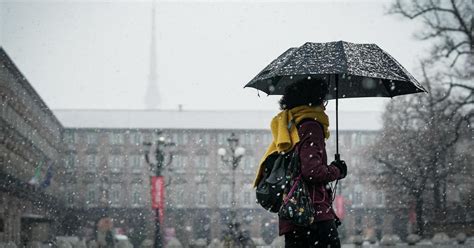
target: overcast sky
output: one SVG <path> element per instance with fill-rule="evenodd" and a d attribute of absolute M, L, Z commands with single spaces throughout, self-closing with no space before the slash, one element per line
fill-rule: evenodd
<path fill-rule="evenodd" d="M 157 33 L 157 64 L 159 96 L 162 109 L 177 109 L 180 103 L 185 109 L 218 110 L 228 109 L 249 110 L 276 110 L 277 97 L 257 96 L 256 90 L 241 88 L 270 62 L 289 47 L 299 46 L 308 41 L 319 42 L 342 40 L 353 42 L 375 43 L 388 52 L 416 76 L 417 60 L 426 53 L 427 44 L 415 39 L 412 34 L 421 28 L 417 22 L 404 20 L 399 17 L 385 14 L 389 1 L 289 1 L 285 2 L 261 1 L 158 1 L 156 17 Z M 51 109 L 144 109 L 149 70 L 151 19 L 151 1 L 100 2 L 96 1 L 10 1 L 0 0 L 0 41 L 5 50 Z M 361 110 L 380 111 L 386 100 L 372 99 L 343 100 L 340 105 L 341 110 Z"/>

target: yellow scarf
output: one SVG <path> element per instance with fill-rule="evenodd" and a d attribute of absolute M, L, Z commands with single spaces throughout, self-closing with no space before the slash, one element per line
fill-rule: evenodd
<path fill-rule="evenodd" d="M 263 174 L 264 169 L 262 164 L 268 156 L 276 152 L 287 152 L 293 149 L 294 145 L 299 142 L 299 137 L 296 125 L 297 124 L 304 119 L 314 119 L 323 125 L 324 129 L 325 138 L 328 139 L 330 134 L 328 129 L 329 125 L 329 119 L 322 107 L 312 107 L 304 105 L 306 106 L 300 106 L 287 110 L 282 111 L 271 120 L 271 129 L 273 140 L 260 162 L 253 185 L 257 186 Z"/>

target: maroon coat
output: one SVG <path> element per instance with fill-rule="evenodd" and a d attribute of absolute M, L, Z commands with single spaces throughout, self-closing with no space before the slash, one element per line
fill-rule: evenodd
<path fill-rule="evenodd" d="M 313 120 L 303 120 L 298 128 L 298 132 L 300 139 L 300 143 L 298 144 L 300 156 L 302 176 L 308 186 L 310 195 L 312 199 L 315 210 L 315 222 L 327 220 L 335 219 L 335 214 L 331 205 L 332 193 L 328 185 L 328 183 L 337 179 L 340 177 L 340 172 L 338 168 L 332 165 L 327 165 L 327 158 L 323 128 L 319 123 Z M 279 219 L 279 231 L 280 235 L 293 231 L 299 228 L 287 220 Z"/>

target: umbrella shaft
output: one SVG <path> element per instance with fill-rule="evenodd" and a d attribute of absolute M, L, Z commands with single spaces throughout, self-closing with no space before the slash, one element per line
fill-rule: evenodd
<path fill-rule="evenodd" d="M 336 98 L 336 149 L 335 160 L 338 161 L 340 160 L 339 148 L 338 135 L 338 97 L 339 99 L 338 90 L 339 76 L 337 73 L 335 76 Z"/>

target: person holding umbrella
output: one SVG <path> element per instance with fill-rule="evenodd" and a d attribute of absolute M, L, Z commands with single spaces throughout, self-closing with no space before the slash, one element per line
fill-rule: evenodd
<path fill-rule="evenodd" d="M 325 140 L 329 138 L 329 121 L 325 111 L 325 97 L 328 91 L 328 85 L 322 80 L 308 77 L 287 86 L 279 103 L 282 111 L 271 121 L 272 132 L 274 139 L 267 152 L 267 156 L 278 150 L 289 151 L 298 147 L 301 164 L 301 170 L 302 176 L 307 185 L 316 211 L 313 224 L 308 227 L 299 227 L 284 219 L 279 218 L 279 234 L 285 236 L 285 247 L 337 247 L 341 247 L 336 225 L 337 217 L 332 207 L 333 192 L 328 183 L 345 177 L 347 173 L 347 166 L 343 160 L 335 161 L 328 165 L 325 144 Z"/>
<path fill-rule="evenodd" d="M 290 48 L 274 60 L 249 82 L 244 87 L 251 87 L 271 95 L 283 95 L 280 101 L 282 111 L 272 121 L 271 127 L 274 140 L 266 152 L 258 170 L 254 186 L 257 186 L 263 174 L 262 163 L 266 157 L 276 152 L 283 152 L 290 151 L 296 146 L 300 147 L 300 157 L 303 177 L 316 188 L 310 189 L 312 194 L 312 200 L 316 208 L 315 224 L 308 229 L 297 228 L 280 219 L 280 234 L 285 235 L 286 247 L 340 247 L 336 226 L 337 218 L 331 206 L 333 191 L 326 188 L 328 182 L 344 178 L 347 173 L 347 167 L 344 161 L 340 159 L 338 132 L 338 99 L 343 98 L 374 97 L 391 97 L 408 94 L 426 92 L 422 85 L 397 61 L 389 54 L 374 44 L 359 44 L 342 41 L 335 42 L 317 43 L 308 42 L 301 46 Z M 323 101 L 335 99 L 336 115 L 336 149 L 335 160 L 330 165 L 326 165 L 327 159 L 324 140 L 329 138 L 328 121 Z"/>

